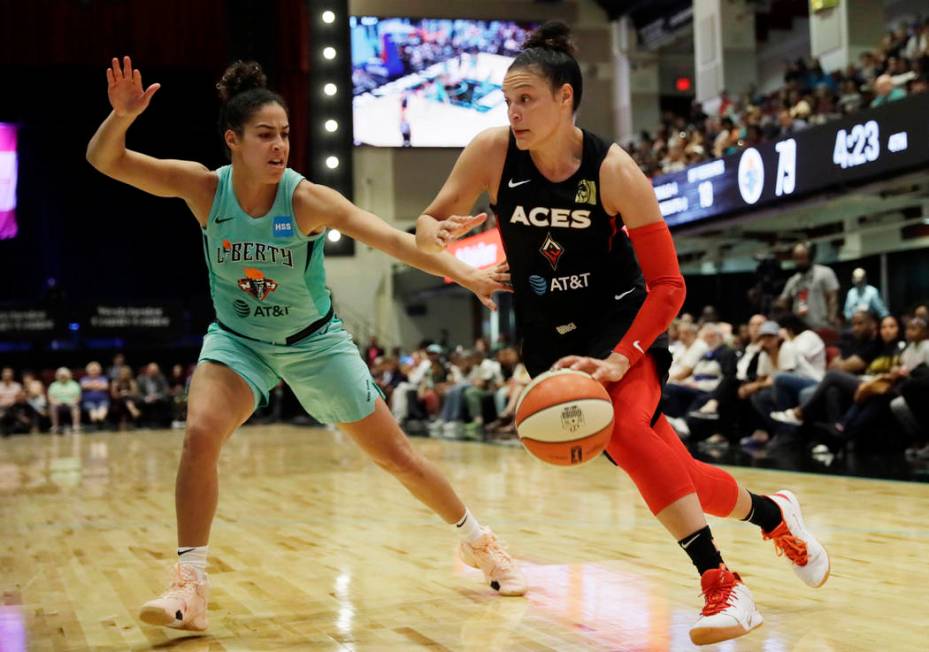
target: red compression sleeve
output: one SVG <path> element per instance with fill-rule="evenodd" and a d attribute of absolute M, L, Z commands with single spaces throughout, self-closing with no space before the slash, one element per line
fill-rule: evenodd
<path fill-rule="evenodd" d="M 675 249 L 667 224 L 662 221 L 627 230 L 647 285 L 648 294 L 634 321 L 620 343 L 613 350 L 627 357 L 631 367 L 637 363 L 652 344 L 669 326 L 683 305 L 686 292 L 683 278 L 680 272 Z"/>

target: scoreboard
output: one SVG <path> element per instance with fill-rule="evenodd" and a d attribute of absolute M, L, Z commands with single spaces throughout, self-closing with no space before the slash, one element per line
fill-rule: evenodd
<path fill-rule="evenodd" d="M 707 219 L 746 212 L 759 207 L 771 207 L 820 192 L 868 182 L 920 168 L 929 168 L 929 93 L 923 93 L 860 112 L 850 117 L 806 129 L 774 142 L 765 143 L 719 159 L 690 166 L 682 171 L 656 177 L 652 181 L 662 214 L 671 228 Z"/>

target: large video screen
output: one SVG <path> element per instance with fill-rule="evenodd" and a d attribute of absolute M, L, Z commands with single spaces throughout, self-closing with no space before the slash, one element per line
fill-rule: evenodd
<path fill-rule="evenodd" d="M 17 131 L 15 125 L 0 123 L 0 239 L 14 238 L 17 232 L 17 226 L 15 218 L 17 173 L 18 164 L 17 153 Z"/>
<path fill-rule="evenodd" d="M 506 72 L 528 36 L 539 24 L 492 20 L 350 17 L 352 60 L 354 144 L 387 147 L 463 147 L 479 132 L 489 127 L 507 125 L 507 111 L 501 87 Z"/>

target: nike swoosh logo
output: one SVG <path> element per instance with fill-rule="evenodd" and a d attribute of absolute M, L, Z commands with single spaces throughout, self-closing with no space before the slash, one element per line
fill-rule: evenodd
<path fill-rule="evenodd" d="M 642 348 L 640 344 L 640 340 L 635 340 L 632 345 L 635 349 L 637 349 L 640 353 L 645 354 L 645 352 Z"/>
<path fill-rule="evenodd" d="M 694 541 L 700 537 L 699 533 L 695 535 L 692 538 L 685 542 L 681 544 L 681 547 L 685 549 L 686 550 Z"/>
<path fill-rule="evenodd" d="M 229 217 L 224 219 L 218 218 L 215 221 L 216 224 L 218 224 L 230 221 L 234 219 L 234 217 Z"/>
<path fill-rule="evenodd" d="M 523 181 L 515 182 L 515 184 L 512 178 L 511 178 L 508 183 L 508 187 L 510 188 L 514 188 L 530 182 L 531 180 L 532 179 L 528 179 Z"/>
<path fill-rule="evenodd" d="M 620 300 L 629 294 L 635 291 L 635 287 L 621 294 L 613 296 L 615 300 L 618 301 Z"/>
<path fill-rule="evenodd" d="M 191 547 L 183 550 L 178 551 L 178 556 L 180 556 L 184 554 L 194 550 L 196 548 Z"/>

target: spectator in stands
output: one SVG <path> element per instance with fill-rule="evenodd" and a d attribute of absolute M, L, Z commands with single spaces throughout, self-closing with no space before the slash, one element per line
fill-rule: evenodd
<path fill-rule="evenodd" d="M 701 428 L 686 416 L 696 412 L 695 418 L 702 422 L 713 420 L 712 413 L 718 415 L 719 395 L 717 391 L 723 386 L 722 394 L 735 391 L 735 383 L 737 357 L 734 351 L 725 344 L 722 331 L 716 323 L 705 323 L 698 334 L 706 346 L 706 351 L 696 364 L 691 377 L 679 384 L 667 384 L 663 393 L 662 410 L 680 435 L 685 436 Z M 711 432 L 700 432 L 699 440 L 705 439 Z M 697 412 L 710 404 L 703 414 Z M 715 405 L 710 403 L 715 400 Z"/>
<path fill-rule="evenodd" d="M 425 416 L 430 419 L 437 417 L 440 407 L 442 398 L 445 394 L 449 386 L 453 384 L 449 367 L 440 355 L 429 355 L 430 364 L 417 389 L 417 399 L 425 411 Z M 437 347 L 433 350 L 442 351 L 441 345 L 431 345 L 430 348 Z"/>
<path fill-rule="evenodd" d="M 27 380 L 24 373 L 24 383 L 27 401 L 33 409 L 34 421 L 31 430 L 34 433 L 46 431 L 50 426 L 50 421 L 48 401 L 44 385 L 38 378 L 31 377 Z"/>
<path fill-rule="evenodd" d="M 85 374 L 80 381 L 82 392 L 82 407 L 87 414 L 91 425 L 100 430 L 104 427 L 109 410 L 110 396 L 108 379 L 102 375 L 102 367 L 98 362 L 92 361 L 85 366 Z"/>
<path fill-rule="evenodd" d="M 876 78 L 880 69 L 875 55 L 871 52 L 864 52 L 859 55 L 859 67 L 860 81 L 865 84 L 873 82 Z"/>
<path fill-rule="evenodd" d="M 142 412 L 142 419 L 144 423 L 155 427 L 168 425 L 170 413 L 170 403 L 169 388 L 167 380 L 162 373 L 157 363 L 151 361 L 139 375 L 137 380 L 140 396 L 139 406 Z"/>
<path fill-rule="evenodd" d="M 921 319 L 929 323 L 929 305 L 925 304 L 920 304 L 915 307 L 913 311 L 913 316 Z"/>
<path fill-rule="evenodd" d="M 842 342 L 840 356 L 832 360 L 829 368 L 854 374 L 861 374 L 881 352 L 881 345 L 878 335 L 878 324 L 874 315 L 868 311 L 858 311 L 852 315 L 851 330 L 851 339 Z"/>
<path fill-rule="evenodd" d="M 770 435 L 775 429 L 768 416 L 774 404 L 773 387 L 774 376 L 781 370 L 782 358 L 780 354 L 784 343 L 778 323 L 767 319 L 760 326 L 758 332 L 761 351 L 759 355 L 755 380 L 744 383 L 739 387 L 737 394 L 740 399 L 750 401 L 764 427 L 755 431 L 743 444 L 749 448 L 764 447 L 770 439 Z M 785 363 L 788 356 L 784 356 Z"/>
<path fill-rule="evenodd" d="M 689 429 L 699 440 L 701 428 L 694 420 L 703 420 L 718 423 L 717 431 L 727 436 L 730 442 L 741 432 L 746 429 L 750 431 L 762 425 L 759 417 L 748 400 L 741 400 L 738 395 L 739 386 L 757 380 L 757 368 L 761 350 L 760 343 L 760 327 L 766 320 L 765 315 L 753 315 L 747 324 L 739 327 L 739 334 L 734 351 L 737 359 L 734 378 L 727 377 L 712 393 L 711 397 L 702 407 L 688 414 L 687 423 Z"/>
<path fill-rule="evenodd" d="M 813 329 L 828 329 L 838 325 L 838 294 L 839 284 L 835 274 L 829 267 L 812 263 L 810 246 L 799 242 L 793 249 L 793 257 L 797 272 L 789 278 L 780 297 L 781 301 L 787 301 L 792 312 L 803 320 Z"/>
<path fill-rule="evenodd" d="M 497 360 L 486 356 L 486 351 L 481 351 L 476 349 L 474 353 L 474 365 L 468 380 L 470 385 L 464 390 L 464 397 L 470 419 L 466 426 L 466 432 L 472 436 L 477 436 L 482 432 L 484 423 L 490 423 L 496 419 L 496 413 L 494 403 L 494 395 L 503 382 L 501 366 Z"/>
<path fill-rule="evenodd" d="M 172 406 L 172 428 L 178 429 L 183 428 L 186 422 L 188 392 L 190 377 L 182 364 L 175 364 L 172 369 L 171 375 L 169 381 L 169 394 Z"/>
<path fill-rule="evenodd" d="M 899 342 L 899 325 L 892 316 L 884 319 L 878 336 L 874 315 L 864 310 L 853 314 L 852 327 L 853 340 L 846 347 L 841 358 L 837 358 L 830 366 L 830 370 L 816 387 L 815 391 L 798 407 L 782 411 L 772 410 L 769 417 L 777 422 L 794 426 L 819 422 L 835 424 L 851 405 L 856 390 L 863 381 L 862 377 L 865 373 L 876 374 L 887 372 L 899 362 L 900 351 Z"/>
<path fill-rule="evenodd" d="M 891 416 L 890 402 L 899 395 L 899 389 L 913 371 L 922 365 L 929 365 L 929 331 L 924 321 L 914 317 L 907 322 L 905 348 L 897 355 L 892 356 L 891 361 L 894 365 L 888 372 L 870 376 L 855 390 L 854 403 L 829 432 L 836 437 L 836 446 L 841 446 L 850 441 L 855 441 L 860 445 L 865 442 L 878 452 L 883 452 L 889 449 L 904 447 L 909 436 L 900 437 L 895 431 L 880 428 L 881 424 L 886 424 Z M 882 338 L 885 330 L 889 333 L 893 330 L 891 320 L 897 321 L 892 316 L 882 321 Z"/>
<path fill-rule="evenodd" d="M 80 403 L 81 395 L 81 386 L 73 379 L 70 369 L 61 366 L 55 373 L 55 381 L 49 385 L 48 390 L 49 411 L 53 433 L 63 434 L 62 417 L 70 417 L 71 428 L 74 433 L 80 433 L 81 411 Z"/>
<path fill-rule="evenodd" d="M 928 53 L 929 53 L 929 19 L 928 17 L 918 29 L 914 29 L 901 53 L 905 57 L 911 60 L 916 60 Z"/>
<path fill-rule="evenodd" d="M 677 355 L 673 357 L 672 363 L 669 373 L 669 382 L 673 383 L 683 381 L 691 376 L 697 363 L 707 351 L 706 343 L 698 337 L 698 328 L 691 318 L 689 322 L 681 318 L 678 328 L 678 336 L 680 345 L 677 350 Z"/>
<path fill-rule="evenodd" d="M 127 366 L 120 366 L 117 375 L 113 380 L 111 385 L 112 411 L 119 429 L 124 430 L 130 425 L 135 425 L 141 414 L 138 407 L 139 397 L 139 388 L 132 374 L 132 369 Z"/>
<path fill-rule="evenodd" d="M 860 310 L 869 311 L 882 318 L 888 315 L 888 311 L 877 288 L 868 284 L 865 269 L 856 267 L 852 275 L 852 286 L 847 293 L 844 310 L 844 315 L 847 321 L 851 320 L 853 314 Z"/>
<path fill-rule="evenodd" d="M 365 351 L 365 359 L 368 364 L 369 368 L 373 366 L 375 359 L 384 356 L 385 350 L 380 345 L 377 337 L 372 335 Z"/>
<path fill-rule="evenodd" d="M 879 76 L 874 83 L 875 96 L 870 105 L 871 108 L 879 107 L 884 104 L 902 99 L 907 96 L 905 89 L 895 86 L 892 76 L 886 73 Z"/>
<path fill-rule="evenodd" d="M 413 352 L 408 369 L 404 370 L 404 374 L 407 378 L 406 382 L 400 382 L 396 387 L 392 395 L 391 408 L 395 418 L 401 423 L 408 419 L 424 420 L 426 415 L 422 410 L 419 401 L 419 388 L 427 374 L 431 371 L 434 362 L 438 360 L 444 350 L 437 344 L 430 344 Z"/>
<path fill-rule="evenodd" d="M 845 79 L 842 84 L 842 93 L 839 98 L 838 103 L 838 109 L 844 115 L 849 115 L 855 113 L 861 109 L 863 101 L 863 97 L 859 91 L 858 86 L 854 79 Z"/>
<path fill-rule="evenodd" d="M 0 416 L 15 403 L 18 395 L 22 389 L 22 385 L 15 381 L 15 377 L 14 370 L 10 367 L 4 367 L 0 373 Z"/>
<path fill-rule="evenodd" d="M 522 362 L 516 347 L 507 347 L 497 353 L 504 379 L 504 383 L 497 391 L 495 398 L 497 413 L 497 419 L 487 425 L 488 432 L 498 437 L 510 436 L 515 434 L 514 418 L 516 405 L 521 394 L 531 380 L 525 366 Z"/>
<path fill-rule="evenodd" d="M 810 329 L 804 321 L 795 315 L 788 313 L 778 320 L 786 340 L 781 350 L 778 367 L 779 371 L 774 377 L 773 385 L 774 389 L 773 396 L 777 412 L 798 406 L 815 391 L 815 387 L 824 378 L 826 371 L 826 356 L 825 345 L 821 337 Z"/>
<path fill-rule="evenodd" d="M 107 376 L 111 381 L 119 377 L 121 369 L 127 366 L 125 356 L 123 353 L 118 353 L 114 355 L 111 365 L 107 371 Z"/>
<path fill-rule="evenodd" d="M 385 401 L 390 402 L 394 391 L 399 384 L 407 380 L 400 368 L 399 360 L 394 355 L 376 359 L 372 372 L 375 381 L 385 396 Z"/>
<path fill-rule="evenodd" d="M 25 434 L 31 432 L 35 418 L 34 412 L 27 400 L 26 393 L 21 389 L 14 398 L 14 402 L 9 406 L 5 410 L 0 417 L 0 433 L 4 437 L 15 434 Z"/>

